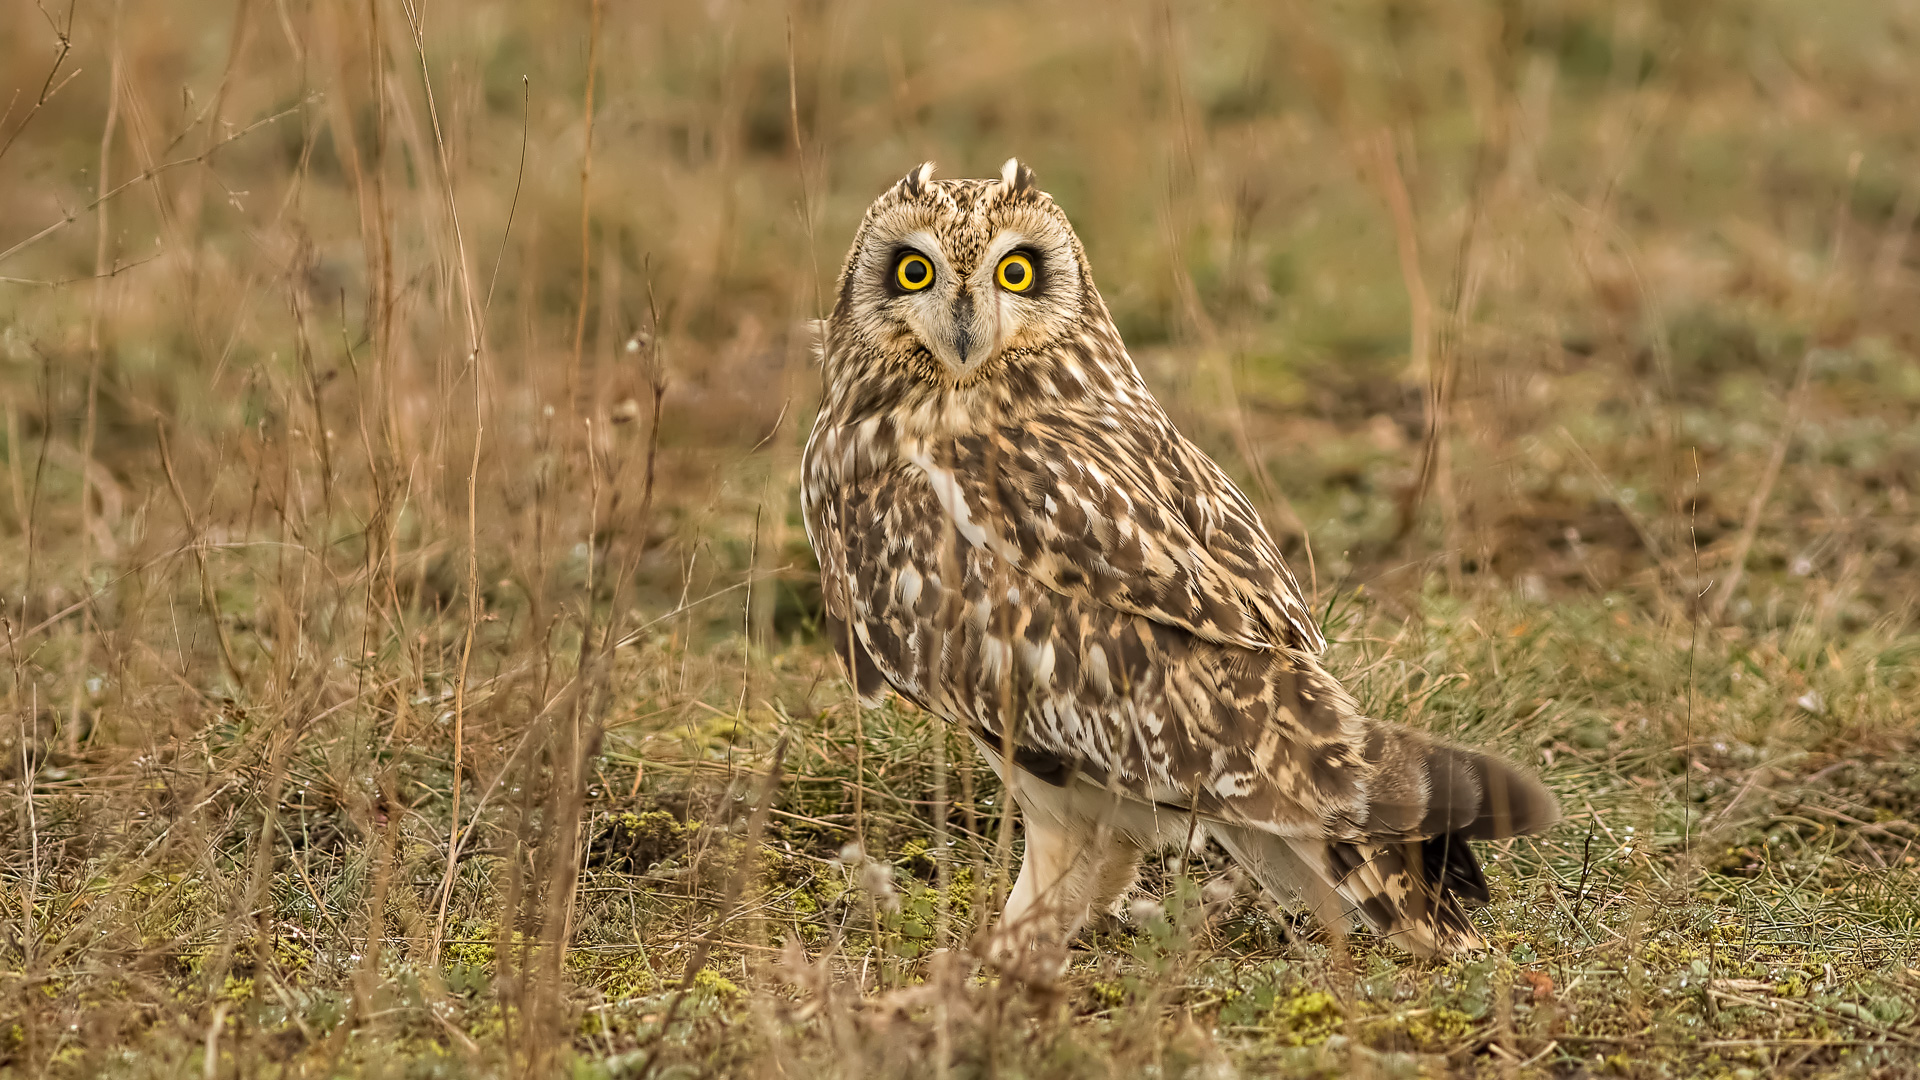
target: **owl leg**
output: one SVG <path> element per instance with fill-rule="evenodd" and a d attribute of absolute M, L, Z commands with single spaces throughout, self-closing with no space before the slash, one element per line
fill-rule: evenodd
<path fill-rule="evenodd" d="M 1025 817 L 1025 847 L 1021 870 L 1008 897 L 1000 922 L 1002 937 L 1034 943 L 1057 937 L 1076 859 L 1081 853 L 1072 829 L 1057 821 L 1029 812 Z"/>
<path fill-rule="evenodd" d="M 1101 820 L 1073 813 L 1055 789 L 1038 784 L 1015 787 L 1023 812 L 1026 841 L 1021 872 L 1011 890 L 989 955 L 1017 977 L 1036 982 L 1052 981 L 1066 966 L 1066 945 L 1085 923 L 1095 902 L 1109 903 L 1130 884 L 1141 852 Z"/>
<path fill-rule="evenodd" d="M 1090 907 L 1092 911 L 1111 913 L 1118 902 L 1135 884 L 1142 855 L 1141 848 L 1121 840 L 1111 848 L 1096 874 Z"/>
<path fill-rule="evenodd" d="M 1253 876 L 1275 902 L 1290 910 L 1309 910 L 1333 935 L 1340 936 L 1352 922 L 1352 910 L 1343 903 L 1333 882 L 1313 861 L 1306 858 L 1286 839 L 1243 826 L 1216 825 L 1209 830 L 1239 866 Z"/>

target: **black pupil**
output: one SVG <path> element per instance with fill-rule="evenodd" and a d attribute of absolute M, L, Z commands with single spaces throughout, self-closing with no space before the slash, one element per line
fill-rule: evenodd
<path fill-rule="evenodd" d="M 928 273 L 927 263 L 917 258 L 908 260 L 903 267 L 902 274 L 905 280 L 911 284 L 918 284 L 926 280 Z"/>
<path fill-rule="evenodd" d="M 1004 271 L 1004 276 L 1009 284 L 1018 285 L 1024 281 L 1027 273 L 1025 266 L 1018 262 L 1009 262 Z"/>

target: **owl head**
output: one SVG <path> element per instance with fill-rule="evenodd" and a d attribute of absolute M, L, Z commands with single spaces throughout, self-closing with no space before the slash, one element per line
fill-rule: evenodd
<path fill-rule="evenodd" d="M 934 180 L 932 162 L 917 167 L 872 203 L 856 235 L 841 275 L 839 297 L 829 327 L 829 354 L 885 369 L 862 372 L 870 376 L 909 376 L 924 386 L 964 387 L 989 378 L 1023 356 L 1042 352 L 1080 329 L 1090 309 L 1101 309 L 1080 243 L 1064 214 L 1035 184 L 1032 169 L 1009 158 L 998 180 Z"/>

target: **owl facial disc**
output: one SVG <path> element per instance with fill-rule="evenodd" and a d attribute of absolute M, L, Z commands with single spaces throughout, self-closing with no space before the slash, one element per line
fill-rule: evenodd
<path fill-rule="evenodd" d="M 851 348 L 835 351 L 839 360 L 875 363 L 933 387 L 971 386 L 997 377 L 1001 357 L 1032 354 L 1077 331 L 1082 324 L 1085 279 L 1083 255 L 1064 215 L 1035 184 L 1031 168 L 1013 160 L 996 180 L 933 180 L 930 163 L 913 169 L 869 210 L 843 272 L 841 308 L 836 327 Z"/>
<path fill-rule="evenodd" d="M 964 276 L 947 255 L 947 247 L 934 233 L 922 229 L 904 237 L 886 271 L 891 306 L 913 335 L 956 381 L 965 378 L 1004 349 L 1007 323 L 991 290 L 995 288 L 990 267 L 984 276 L 977 267 Z"/>

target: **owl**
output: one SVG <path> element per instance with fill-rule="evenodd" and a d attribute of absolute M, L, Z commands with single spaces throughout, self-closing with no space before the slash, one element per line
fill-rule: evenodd
<path fill-rule="evenodd" d="M 915 169 L 871 204 L 853 239 L 821 346 L 824 398 L 804 454 L 801 496 L 806 527 L 820 564 L 828 636 L 864 704 L 893 692 L 966 731 L 1021 807 L 1024 857 L 993 939 L 1001 957 L 1058 956 L 1092 911 L 1120 902 L 1145 852 L 1210 836 L 1279 903 L 1310 911 L 1337 933 L 1355 923 L 1419 956 L 1481 948 L 1466 910 L 1490 898 L 1470 843 L 1537 831 L 1557 820 L 1557 802 L 1543 785 L 1502 759 L 1366 716 L 1320 659 L 1327 646 L 1293 576 L 1249 501 L 1220 467 L 1177 430 L 1142 379 L 1108 313 L 1072 225 L 1016 159 L 994 180 L 934 180 L 931 162 Z"/>

